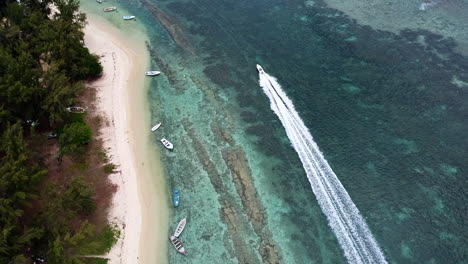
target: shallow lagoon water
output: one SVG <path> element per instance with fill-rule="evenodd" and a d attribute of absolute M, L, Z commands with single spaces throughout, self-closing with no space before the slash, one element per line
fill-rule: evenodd
<path fill-rule="evenodd" d="M 112 2 L 124 7 L 147 26 L 154 69 L 160 69 L 164 74 L 154 79 L 149 96 L 154 121 L 164 123 L 154 137 L 154 147 L 162 148 L 158 139 L 164 136 L 174 143 L 175 149 L 163 155 L 170 189 L 178 186 L 182 197 L 181 207 L 173 210 L 171 215 L 172 229 L 182 217 L 188 216 L 188 224 L 181 238 L 187 247 L 188 256 L 184 257 L 169 247 L 169 263 L 260 263 L 270 261 L 284 263 L 345 263 L 344 255 L 316 200 L 296 152 L 291 146 L 283 127 L 270 108 L 268 99 L 259 86 L 255 63 L 261 64 L 267 72 L 276 77 L 295 106 L 333 170 L 362 214 L 389 263 L 462 263 L 468 259 L 466 218 L 468 201 L 466 180 L 468 149 L 467 131 L 468 89 L 468 59 L 453 51 L 457 46 L 453 40 L 422 30 L 405 30 L 397 34 L 361 25 L 319 1 L 218 1 L 196 0 L 184 1 L 124 0 Z"/>

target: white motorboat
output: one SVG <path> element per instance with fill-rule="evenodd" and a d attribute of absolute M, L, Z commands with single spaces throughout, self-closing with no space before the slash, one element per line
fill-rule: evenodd
<path fill-rule="evenodd" d="M 149 71 L 145 72 L 145 75 L 148 76 L 156 76 L 160 74 L 162 72 L 158 71 Z"/>
<path fill-rule="evenodd" d="M 173 235 L 173 236 L 178 237 L 180 236 L 184 229 L 186 225 L 186 218 L 185 218 L 181 220 L 178 225 Z"/>
<path fill-rule="evenodd" d="M 157 124 L 151 128 L 152 133 L 153 132 L 157 130 L 161 125 L 161 123 L 159 123 Z"/>
<path fill-rule="evenodd" d="M 123 16 L 123 19 L 126 20 L 132 20 L 136 18 L 135 16 Z"/>
<path fill-rule="evenodd" d="M 258 64 L 256 64 L 257 69 L 260 74 L 264 74 L 264 71 L 262 67 Z"/>
<path fill-rule="evenodd" d="M 161 142 L 164 146 L 166 148 L 170 150 L 174 149 L 173 148 L 173 144 L 171 142 L 164 138 L 163 138 L 160 140 Z"/>

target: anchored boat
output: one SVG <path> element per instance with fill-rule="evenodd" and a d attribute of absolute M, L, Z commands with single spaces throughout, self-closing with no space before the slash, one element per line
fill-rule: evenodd
<path fill-rule="evenodd" d="M 161 125 L 161 123 L 159 123 L 157 124 L 151 128 L 152 133 L 153 132 L 157 130 Z"/>
<path fill-rule="evenodd" d="M 162 72 L 158 71 L 149 71 L 145 72 L 145 75 L 148 76 L 156 76 L 160 74 Z"/>
<path fill-rule="evenodd" d="M 103 9 L 105 13 L 106 12 L 110 12 L 116 10 L 116 7 L 114 6 L 112 7 L 108 7 Z"/>
<path fill-rule="evenodd" d="M 173 144 L 171 142 L 164 138 L 163 138 L 160 140 L 161 142 L 164 146 L 165 147 L 170 150 L 174 149 L 173 148 Z"/>
<path fill-rule="evenodd" d="M 126 20 L 131 20 L 135 19 L 135 16 L 123 16 L 123 19 Z"/>
<path fill-rule="evenodd" d="M 174 188 L 173 193 L 173 202 L 175 207 L 178 207 L 180 204 L 180 194 L 178 189 L 176 188 Z"/>
<path fill-rule="evenodd" d="M 184 229 L 186 225 L 186 218 L 185 218 L 181 220 L 178 225 L 175 231 L 173 236 L 178 237 L 180 236 Z"/>
<path fill-rule="evenodd" d="M 184 246 L 180 240 L 176 237 L 171 235 L 170 240 L 175 249 L 180 253 L 184 255 L 186 255 L 186 252 Z"/>

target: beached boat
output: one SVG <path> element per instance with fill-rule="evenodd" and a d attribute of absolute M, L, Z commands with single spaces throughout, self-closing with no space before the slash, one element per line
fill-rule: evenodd
<path fill-rule="evenodd" d="M 135 19 L 135 16 L 123 16 L 123 19 L 126 20 L 131 20 Z"/>
<path fill-rule="evenodd" d="M 103 9 L 104 12 L 109 12 L 113 11 L 117 9 L 114 5 L 113 7 L 108 7 Z"/>
<path fill-rule="evenodd" d="M 175 207 L 178 207 L 180 204 L 180 194 L 178 189 L 176 188 L 174 188 L 173 193 L 173 202 Z"/>
<path fill-rule="evenodd" d="M 145 72 L 145 75 L 148 76 L 156 76 L 160 74 L 162 72 L 158 71 L 149 71 Z"/>
<path fill-rule="evenodd" d="M 157 124 L 151 128 L 152 133 L 153 132 L 157 130 L 161 125 L 161 123 L 159 123 Z"/>
<path fill-rule="evenodd" d="M 180 253 L 184 255 L 186 255 L 186 252 L 184 246 L 180 240 L 176 237 L 171 235 L 170 240 L 175 249 Z"/>
<path fill-rule="evenodd" d="M 184 229 L 186 225 L 186 218 L 185 218 L 181 220 L 178 225 L 173 235 L 173 236 L 178 237 L 180 236 Z"/>
<path fill-rule="evenodd" d="M 160 140 L 161 142 L 164 146 L 165 147 L 170 150 L 174 149 L 173 148 L 173 144 L 171 142 L 164 138 L 163 138 Z"/>
<path fill-rule="evenodd" d="M 68 112 L 75 113 L 84 113 L 86 112 L 86 108 L 75 106 L 71 107 L 67 107 L 66 109 Z"/>

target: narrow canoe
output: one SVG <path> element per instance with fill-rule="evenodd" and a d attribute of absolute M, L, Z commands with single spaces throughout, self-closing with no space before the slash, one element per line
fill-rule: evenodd
<path fill-rule="evenodd" d="M 161 125 L 161 123 L 159 123 L 157 124 L 151 128 L 152 133 L 153 132 L 157 130 Z"/>
<path fill-rule="evenodd" d="M 184 246 L 180 240 L 176 237 L 171 235 L 170 240 L 175 249 L 180 253 L 184 255 L 186 255 L 186 252 Z"/>
<path fill-rule="evenodd" d="M 178 225 L 175 231 L 173 236 L 178 237 L 179 237 L 185 228 L 187 222 L 185 217 L 184 219 L 181 220 Z"/>
<path fill-rule="evenodd" d="M 148 76 L 156 76 L 160 74 L 162 72 L 158 71 L 149 71 L 145 72 L 145 75 Z"/>

